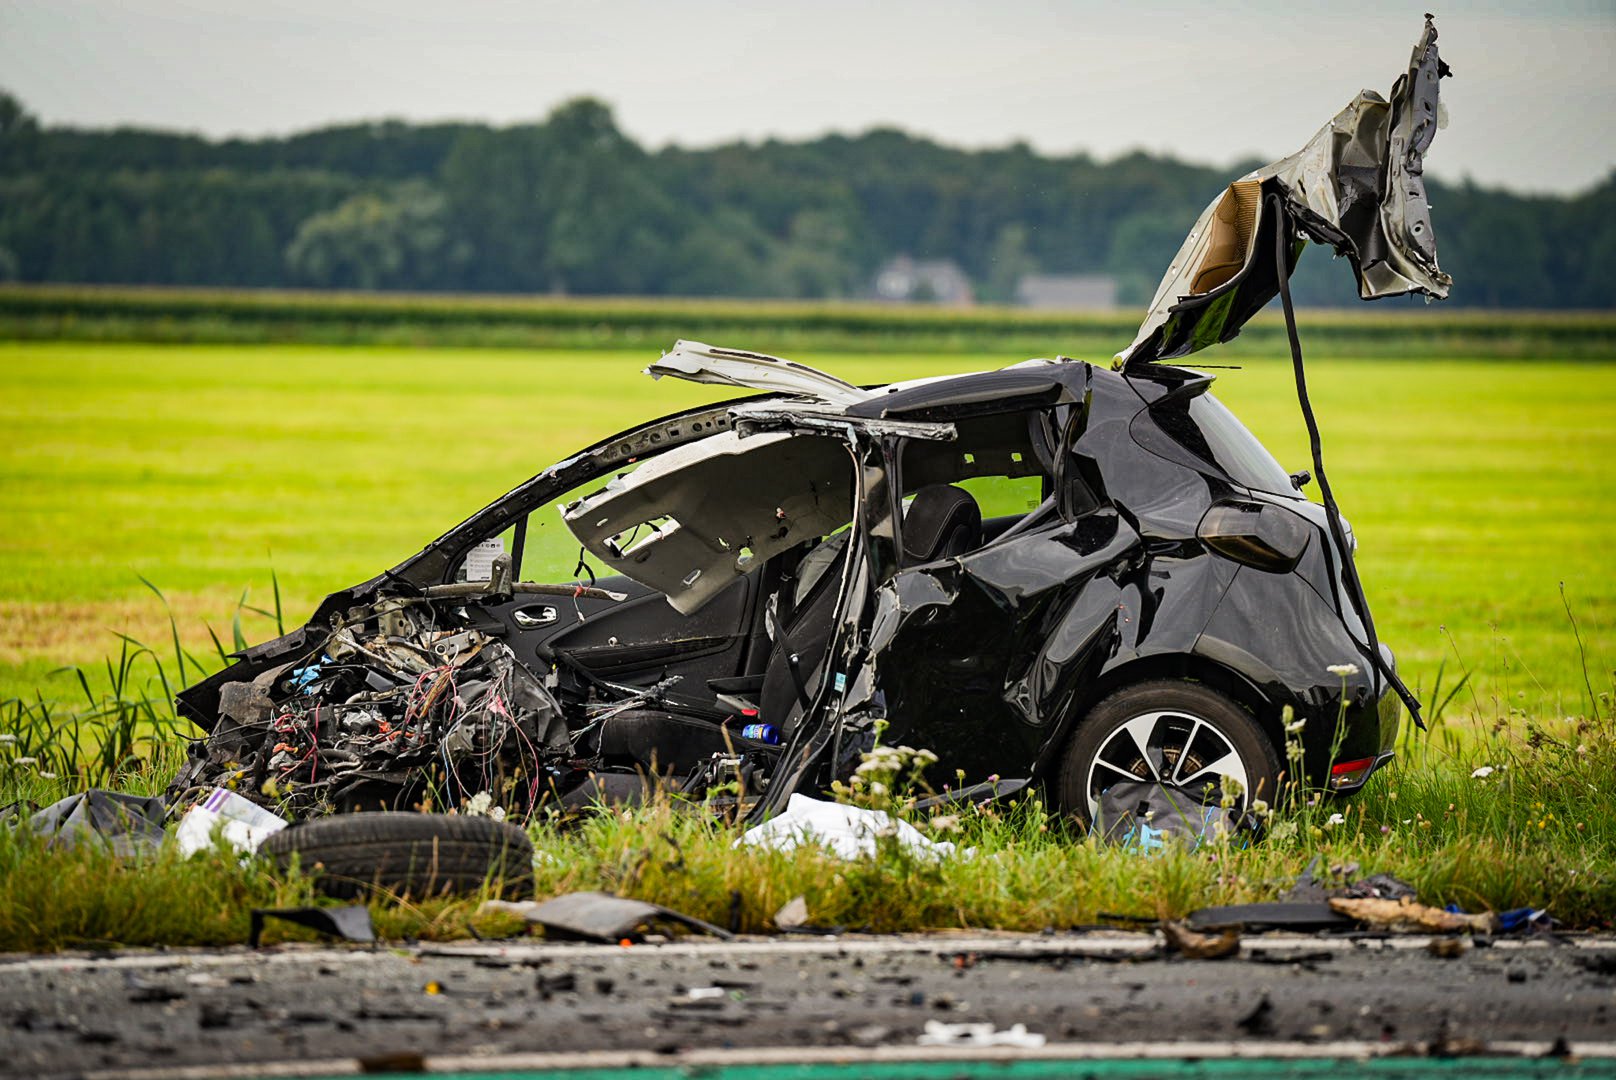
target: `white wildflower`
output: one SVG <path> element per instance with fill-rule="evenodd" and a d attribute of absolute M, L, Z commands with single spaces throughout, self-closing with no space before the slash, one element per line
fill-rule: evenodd
<path fill-rule="evenodd" d="M 14 758 L 14 764 L 20 766 L 28 766 L 37 764 L 37 758 L 29 756 Z"/>
<path fill-rule="evenodd" d="M 1307 718 L 1303 717 L 1285 725 L 1285 732 L 1288 734 L 1296 734 L 1302 732 L 1305 726 Z"/>
<path fill-rule="evenodd" d="M 1343 813 L 1332 813 L 1325 823 L 1325 827 L 1332 827 L 1346 824 L 1346 820 Z"/>
<path fill-rule="evenodd" d="M 18 736 L 8 733 L 0 734 L 0 744 L 15 744 L 18 740 Z"/>
<path fill-rule="evenodd" d="M 486 791 L 475 793 L 462 807 L 462 813 L 467 816 L 475 817 L 480 816 L 494 817 L 493 811 L 499 810 L 500 818 L 503 818 L 503 810 L 494 806 L 492 794 Z"/>
<path fill-rule="evenodd" d="M 886 795 L 888 791 L 887 785 L 878 781 L 870 783 L 870 792 L 872 796 L 880 797 Z"/>
<path fill-rule="evenodd" d="M 1480 766 L 1472 772 L 1471 777 L 1474 779 L 1484 779 L 1489 776 L 1495 771 L 1493 766 Z"/>
<path fill-rule="evenodd" d="M 1269 805 L 1265 800 L 1259 799 L 1254 799 L 1250 804 L 1249 808 L 1252 813 L 1260 817 L 1267 815 L 1270 811 Z"/>
<path fill-rule="evenodd" d="M 1357 674 L 1361 671 L 1355 664 L 1349 663 L 1337 664 L 1328 666 L 1326 670 L 1331 674 L 1343 678 Z"/>
<path fill-rule="evenodd" d="M 930 826 L 933 831 L 939 833 L 951 833 L 958 832 L 960 828 L 960 819 L 958 815 L 940 815 L 931 819 Z"/>
<path fill-rule="evenodd" d="M 39 771 L 37 775 L 41 778 L 47 780 L 54 780 L 58 778 L 58 774 L 53 772 Z"/>

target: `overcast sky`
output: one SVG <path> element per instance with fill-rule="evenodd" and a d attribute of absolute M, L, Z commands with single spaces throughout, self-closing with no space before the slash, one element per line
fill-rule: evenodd
<path fill-rule="evenodd" d="M 1427 3 L 1341 2 L 1100 3 L 1087 0 L 720 2 L 713 0 L 507 0 L 0 0 L 0 82 L 47 123 L 98 126 L 126 123 L 223 135 L 285 133 L 333 122 L 389 117 L 507 122 L 540 118 L 558 102 L 587 93 L 613 105 L 621 127 L 647 145 L 707 145 L 736 138 L 803 137 L 889 125 L 971 148 L 1024 140 L 1046 153 L 1083 149 L 1105 158 L 1139 146 L 1213 164 L 1292 153 L 1362 86 L 1385 92 L 1407 61 Z M 1561 0 L 1552 3 L 1453 3 L 1437 11 L 1442 52 L 1457 74 L 1442 87 L 1452 122 L 1432 148 L 1430 173 L 1529 190 L 1569 192 L 1597 182 L 1616 165 L 1616 0 Z"/>

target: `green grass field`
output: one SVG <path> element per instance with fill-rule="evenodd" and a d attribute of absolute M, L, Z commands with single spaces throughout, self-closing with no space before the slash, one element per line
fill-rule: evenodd
<path fill-rule="evenodd" d="M 154 644 L 167 639 L 166 613 L 139 576 L 162 588 L 192 649 L 212 653 L 204 622 L 225 640 L 244 589 L 253 605 L 270 606 L 270 568 L 278 574 L 289 625 L 301 621 L 319 597 L 390 565 L 472 511 L 570 451 L 642 419 L 727 395 L 720 390 L 642 376 L 652 351 L 470 350 L 317 346 L 196 346 L 14 341 L 0 346 L 6 393 L 0 404 L 0 554 L 0 695 L 77 696 L 77 683 L 52 669 L 96 662 L 118 647 L 118 630 Z M 1319 359 L 1309 371 L 1337 496 L 1360 537 L 1360 563 L 1381 628 L 1415 682 L 1429 689 L 1440 663 L 1475 670 L 1474 691 L 1455 703 L 1490 718 L 1514 707 L 1549 716 L 1584 710 L 1583 670 L 1558 589 L 1563 581 L 1587 645 L 1594 691 L 1609 690 L 1616 639 L 1616 574 L 1606 562 L 1616 511 L 1616 364 L 1527 361 Z M 1219 372 L 1218 393 L 1291 469 L 1309 465 L 1287 361 L 1242 358 L 1245 369 Z M 802 353 L 793 356 L 859 383 L 1000 366 L 1024 354 L 874 355 Z M 558 580 L 571 570 L 571 547 L 557 520 L 544 551 Z M 243 628 L 251 640 L 271 635 L 273 623 L 253 615 Z"/>
<path fill-rule="evenodd" d="M 1582 630 L 1594 693 L 1610 690 L 1616 647 L 1616 578 L 1604 561 L 1616 509 L 1616 363 L 1552 358 L 1533 360 L 1320 357 L 1309 369 L 1335 488 L 1360 538 L 1360 562 L 1382 631 L 1427 697 L 1442 664 L 1447 688 L 1462 667 L 1475 677 L 1446 715 L 1472 714 L 1480 724 L 1442 724 L 1435 739 L 1406 738 L 1400 761 L 1350 804 L 1296 799 L 1274 814 L 1264 843 L 1148 858 L 1078 837 L 1030 803 L 963 815 L 956 839 L 980 854 L 940 866 L 891 853 L 847 865 L 805 848 L 791 855 L 733 848 L 733 828 L 662 804 L 566 826 L 536 817 L 538 895 L 598 887 L 725 921 L 737 896 L 745 929 L 767 930 L 769 913 L 801 893 L 819 921 L 892 930 L 969 926 L 1029 929 L 1090 924 L 1109 912 L 1171 917 L 1205 904 L 1271 899 L 1313 860 L 1402 876 L 1429 902 L 1492 911 L 1543 905 L 1569 926 L 1610 928 L 1616 888 L 1610 704 L 1590 710 L 1561 582 Z M 117 653 L 119 631 L 157 646 L 173 674 L 167 611 L 141 577 L 160 587 L 192 652 L 212 657 L 208 625 L 228 644 L 241 602 L 271 608 L 271 567 L 279 577 L 288 625 L 298 623 L 325 592 L 369 577 L 562 455 L 637 421 L 725 395 L 722 390 L 641 376 L 651 351 L 502 350 L 319 345 L 166 345 L 0 342 L 0 498 L 0 699 L 37 693 L 71 703 L 78 680 L 52 670 Z M 243 941 L 248 907 L 308 903 L 309 882 L 226 856 L 122 861 L 93 844 L 65 853 L 12 830 L 0 830 L 0 950 L 147 944 L 217 944 Z M 29 720 L 51 710 L 9 707 L 19 741 L 0 747 L 0 798 L 44 802 L 89 783 L 158 792 L 171 776 L 181 747 L 151 700 L 81 723 L 82 703 L 57 709 L 57 734 Z M 1218 392 L 1291 469 L 1309 464 L 1286 360 L 1251 356 L 1250 342 L 1228 351 L 1245 369 L 1219 372 Z M 1025 355 L 800 352 L 792 356 L 861 383 L 1004 365 Z M 383 938 L 449 939 L 510 931 L 476 922 L 474 898 L 371 902 Z M 557 580 L 570 573 L 574 549 L 557 519 L 532 550 Z M 273 634 L 273 619 L 248 614 L 241 630 L 253 641 Z M 151 685 L 124 689 L 125 700 L 165 696 Z"/>

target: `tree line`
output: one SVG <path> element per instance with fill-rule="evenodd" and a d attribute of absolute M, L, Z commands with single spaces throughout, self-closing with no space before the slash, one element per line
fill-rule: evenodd
<path fill-rule="evenodd" d="M 839 298 L 863 296 L 879 265 L 899 253 L 957 261 L 985 301 L 1007 301 L 1028 272 L 1110 274 L 1124 303 L 1144 303 L 1200 209 L 1232 178 L 1260 162 L 1211 167 L 1139 152 L 1104 162 L 1087 155 L 1043 156 L 1022 145 L 970 152 L 884 128 L 853 136 L 646 151 L 619 130 L 607 105 L 587 98 L 565 103 L 541 122 L 511 125 L 383 122 L 333 126 L 285 137 L 222 140 L 135 128 L 92 130 L 41 126 L 13 96 L 0 92 L 0 281 L 252 286 L 534 293 Z M 1565 198 L 1429 181 L 1441 262 L 1456 279 L 1451 304 L 1523 308 L 1609 308 L 1616 303 L 1616 178 L 1616 172 L 1592 189 Z M 1295 285 L 1301 303 L 1346 304 L 1355 296 L 1349 272 L 1317 254 L 1304 260 Z"/>

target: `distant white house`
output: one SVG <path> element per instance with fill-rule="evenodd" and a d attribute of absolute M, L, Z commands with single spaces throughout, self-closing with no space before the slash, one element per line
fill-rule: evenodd
<path fill-rule="evenodd" d="M 874 295 L 881 300 L 896 302 L 933 303 L 946 306 L 970 306 L 976 301 L 970 280 L 958 264 L 950 260 L 917 260 L 907 255 L 900 255 L 891 259 L 879 269 L 874 281 Z"/>
<path fill-rule="evenodd" d="M 1065 275 L 1051 274 L 1034 274 L 1021 277 L 1016 287 L 1016 303 L 1021 306 L 1040 309 L 1110 309 L 1117 307 L 1117 282 L 1110 275 L 1076 274 Z"/>

